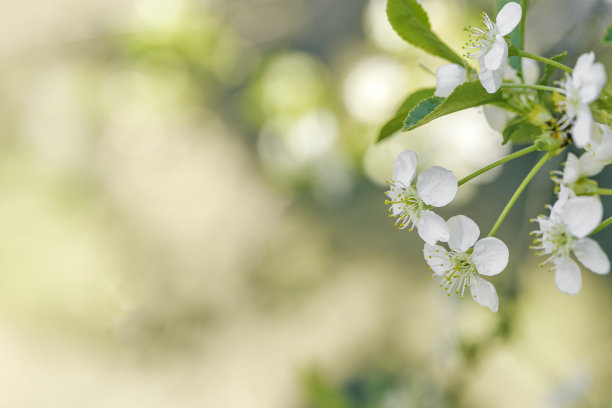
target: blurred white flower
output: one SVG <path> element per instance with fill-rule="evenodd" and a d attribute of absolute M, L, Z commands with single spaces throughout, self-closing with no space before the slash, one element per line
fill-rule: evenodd
<path fill-rule="evenodd" d="M 476 223 L 471 219 L 463 215 L 459 215 L 450 218 L 447 223 L 450 232 L 448 243 L 450 251 L 439 245 L 430 245 L 426 243 L 423 250 L 425 259 L 432 270 L 434 275 L 443 277 L 441 285 L 449 294 L 452 290 L 463 298 L 465 290 L 468 286 L 474 300 L 481 305 L 487 307 L 495 313 L 498 309 L 498 297 L 494 286 L 478 275 L 491 276 L 501 273 L 507 265 L 509 257 L 508 247 L 500 239 L 493 237 L 488 237 L 478 240 L 480 231 Z"/>
<path fill-rule="evenodd" d="M 562 85 L 565 91 L 566 99 L 560 103 L 564 107 L 566 116 L 565 121 L 573 123 L 572 136 L 574 143 L 581 148 L 588 144 L 591 138 L 593 123 L 592 115 L 589 104 L 597 99 L 607 80 L 605 68 L 602 63 L 594 63 L 595 56 L 593 52 L 581 55 L 578 59 L 572 74 L 567 76 Z"/>
<path fill-rule="evenodd" d="M 514 113 L 494 105 L 484 105 L 483 110 L 484 116 L 490 128 L 499 132 L 502 133 L 510 120 L 516 115 Z"/>
<path fill-rule="evenodd" d="M 604 124 L 595 123 L 591 131 L 591 136 L 590 141 L 586 144 L 584 148 L 591 156 L 595 160 L 605 165 L 612 163 L 612 129 Z"/>
<path fill-rule="evenodd" d="M 438 166 L 431 167 L 420 173 L 414 186 L 412 184 L 416 171 L 418 159 L 417 154 L 411 150 L 406 150 L 399 154 L 394 164 L 393 178 L 389 183 L 391 188 L 386 193 L 389 198 L 385 203 L 390 206 L 390 216 L 397 217 L 397 222 L 402 229 L 410 226 L 410 230 L 416 225 L 420 237 L 430 245 L 435 245 L 437 241 L 447 241 L 449 237 L 449 231 L 446 223 L 441 217 L 431 210 L 431 208 L 444 206 L 451 202 L 455 196 L 458 188 L 457 179 L 451 171 Z"/>
<path fill-rule="evenodd" d="M 457 64 L 447 64 L 438 68 L 436 72 L 436 89 L 434 93 L 435 96 L 444 97 L 448 97 L 454 90 L 458 86 L 465 82 L 467 78 L 467 72 L 465 68 Z"/>
<path fill-rule="evenodd" d="M 404 96 L 410 79 L 406 74 L 404 67 L 395 59 L 381 55 L 364 57 L 354 65 L 347 74 L 343 83 L 343 97 L 344 103 L 350 115 L 359 121 L 378 125 L 392 115 Z"/>
<path fill-rule="evenodd" d="M 538 63 L 534 60 L 527 58 L 521 58 L 522 68 L 523 77 L 526 84 L 537 84 L 540 78 L 540 71 Z"/>
<path fill-rule="evenodd" d="M 609 259 L 595 240 L 586 237 L 600 224 L 603 213 L 603 207 L 598 198 L 581 196 L 575 198 L 570 190 L 562 188 L 559 199 L 551 208 L 550 216 L 539 216 L 535 221 L 539 222 L 540 229 L 531 233 L 536 235 L 533 248 L 538 250 L 537 255 L 549 257 L 541 265 L 552 262 L 555 270 L 555 282 L 557 287 L 561 292 L 571 295 L 578 293 L 581 287 L 581 275 L 579 266 L 571 257 L 572 253 L 583 266 L 597 274 L 609 274 L 610 266 Z"/>
<path fill-rule="evenodd" d="M 501 85 L 502 80 L 508 55 L 508 46 L 504 36 L 512 32 L 521 20 L 522 12 L 521 6 L 515 2 L 509 2 L 499 12 L 494 23 L 486 13 L 482 13 L 482 20 L 485 26 L 484 30 L 470 25 L 467 29 L 470 34 L 470 38 L 465 48 L 467 51 L 466 56 L 470 58 L 478 59 L 480 69 L 479 78 L 483 86 L 489 93 L 493 93 L 497 91 Z"/>

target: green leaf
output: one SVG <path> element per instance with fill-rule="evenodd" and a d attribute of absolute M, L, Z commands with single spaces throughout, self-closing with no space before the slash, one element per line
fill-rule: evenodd
<path fill-rule="evenodd" d="M 593 117 L 596 122 L 602 123 L 608 126 L 612 126 L 612 114 L 610 113 L 612 110 L 612 101 L 610 97 L 605 99 L 601 98 L 596 102 L 597 109 L 593 111 Z"/>
<path fill-rule="evenodd" d="M 612 45 L 612 24 L 610 24 L 606 30 L 602 39 L 602 44 L 605 45 Z"/>
<path fill-rule="evenodd" d="M 521 5 L 522 13 L 521 20 L 517 28 L 510 33 L 509 37 L 512 44 L 521 50 L 524 49 L 524 37 L 526 22 L 527 12 L 529 8 L 529 0 L 496 0 L 496 11 L 499 12 L 507 3 L 516 2 Z M 522 66 L 520 57 L 515 56 L 509 58 L 509 63 L 517 72 L 522 78 Z"/>
<path fill-rule="evenodd" d="M 546 85 L 551 75 L 554 71 L 557 68 L 553 66 L 548 64 L 545 64 L 545 69 L 544 73 L 542 77 L 538 83 L 540 85 Z M 550 58 L 551 59 L 555 61 L 560 63 L 564 61 L 564 60 L 567 55 L 567 51 L 565 51 L 561 53 Z"/>
<path fill-rule="evenodd" d="M 308 406 L 319 408 L 351 408 L 352 405 L 348 399 L 335 387 L 329 381 L 316 371 L 311 371 L 304 376 L 304 383 L 306 391 L 306 397 L 309 403 Z"/>
<path fill-rule="evenodd" d="M 445 98 L 436 96 L 432 96 L 422 101 L 410 112 L 408 116 L 405 120 L 403 130 L 411 130 L 428 122 L 424 120 L 428 115 L 432 114 L 445 99 Z"/>
<path fill-rule="evenodd" d="M 528 121 L 526 117 L 519 116 L 509 122 L 503 132 L 503 137 L 502 146 L 510 141 L 514 144 L 521 144 L 533 142 L 536 137 L 542 133 L 542 129 Z"/>
<path fill-rule="evenodd" d="M 502 103 L 502 97 L 499 89 L 496 93 L 490 94 L 484 89 L 479 81 L 470 81 L 459 85 L 447 98 L 435 97 L 428 98 L 420 102 L 408 115 L 404 123 L 403 130 L 409 131 L 430 122 L 435 119 L 446 115 L 455 112 L 469 108 L 491 103 Z"/>
<path fill-rule="evenodd" d="M 597 122 L 602 122 L 608 124 L 612 123 L 612 115 L 608 112 L 612 112 L 612 77 L 608 77 L 608 80 L 601 93 L 598 99 L 594 103 L 597 109 L 593 110 L 593 114 Z"/>
<path fill-rule="evenodd" d="M 430 54 L 438 56 L 456 64 L 465 65 L 464 60 L 437 37 L 431 29 L 427 14 L 416 0 L 388 0 L 387 5 L 387 16 L 393 28 L 401 38 L 413 45 L 422 49 Z"/>
<path fill-rule="evenodd" d="M 381 129 L 378 135 L 376 142 L 378 142 L 390 136 L 401 129 L 403 126 L 404 120 L 410 111 L 421 101 L 432 96 L 435 90 L 434 88 L 426 88 L 414 92 L 409 96 L 407 98 L 398 109 L 394 117 L 387 122 Z"/>

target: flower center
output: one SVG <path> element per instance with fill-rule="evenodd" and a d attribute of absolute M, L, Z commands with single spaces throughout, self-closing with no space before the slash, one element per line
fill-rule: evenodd
<path fill-rule="evenodd" d="M 569 255 L 574 243 L 574 238 L 565 224 L 556 224 L 543 237 L 544 239 L 548 239 L 553 246 L 554 250 L 558 255 L 565 256 Z"/>
<path fill-rule="evenodd" d="M 470 35 L 466 44 L 463 48 L 466 52 L 464 54 L 465 57 L 475 59 L 482 55 L 486 54 L 490 49 L 494 43 L 498 32 L 496 24 L 493 22 L 487 14 L 483 12 L 481 16 L 482 21 L 486 28 L 482 29 L 474 26 L 467 26 L 465 29 Z"/>
<path fill-rule="evenodd" d="M 424 202 L 420 198 L 415 187 L 411 186 L 406 187 L 398 182 L 392 181 L 390 187 L 391 187 L 387 194 L 391 199 L 385 201 L 385 205 L 392 205 L 389 209 L 390 215 L 392 217 L 397 217 L 396 224 L 401 229 L 408 227 L 411 231 L 415 224 L 419 219 L 426 206 Z"/>
<path fill-rule="evenodd" d="M 541 266 L 558 258 L 567 257 L 570 255 L 576 238 L 571 233 L 567 225 L 563 223 L 554 223 L 554 224 L 543 227 L 541 231 L 533 231 L 537 236 L 534 240 L 534 244 L 533 248 L 540 251 L 536 253 L 538 256 L 547 255 L 551 255 L 541 265 Z"/>
<path fill-rule="evenodd" d="M 545 122 L 546 129 L 551 137 L 556 140 L 571 139 L 573 123 L 573 118 L 566 112 L 567 104 L 565 99 L 560 101 L 555 102 L 555 110 L 552 115 L 552 117 Z"/>
<path fill-rule="evenodd" d="M 465 290 L 470 284 L 472 278 L 475 274 L 476 269 L 471 259 L 471 254 L 468 253 L 451 251 L 449 254 L 451 265 L 450 269 L 444 274 L 442 283 L 440 286 L 446 291 L 448 296 L 453 291 L 462 298 L 463 298 Z"/>

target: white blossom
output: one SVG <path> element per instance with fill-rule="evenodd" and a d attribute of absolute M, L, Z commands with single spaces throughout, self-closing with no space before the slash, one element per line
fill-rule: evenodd
<path fill-rule="evenodd" d="M 390 199 L 385 202 L 390 205 L 390 216 L 397 217 L 396 225 L 403 228 L 416 226 L 419 235 L 427 244 L 435 245 L 437 241 L 446 241 L 450 238 L 448 228 L 445 220 L 430 209 L 434 207 L 441 207 L 451 202 L 455 196 L 458 188 L 457 179 L 451 171 L 438 166 L 430 167 L 419 174 L 415 185 L 412 184 L 416 171 L 418 159 L 417 154 L 411 150 L 406 150 L 399 154 L 394 164 L 393 173 L 393 179 L 389 182 L 390 188 L 386 193 Z"/>
<path fill-rule="evenodd" d="M 522 10 L 520 5 L 515 2 L 509 2 L 499 12 L 494 23 L 486 13 L 482 13 L 482 21 L 486 27 L 483 29 L 471 26 L 466 29 L 470 32 L 470 39 L 465 49 L 469 50 L 466 55 L 467 57 L 477 59 L 480 67 L 479 78 L 483 86 L 489 93 L 493 93 L 497 91 L 501 85 L 505 69 L 508 56 L 508 46 L 504 36 L 511 33 L 520 22 L 522 15 Z"/>
<path fill-rule="evenodd" d="M 472 296 L 477 303 L 490 309 L 496 313 L 498 309 L 498 298 L 497 293 L 493 285 L 478 275 L 490 276 L 498 274 L 504 270 L 508 263 L 509 253 L 507 246 L 500 240 L 494 237 L 487 237 L 479 240 L 480 230 L 474 221 L 463 215 L 459 215 L 450 218 L 447 223 L 450 232 L 448 243 L 450 252 L 440 245 L 433 245 L 425 244 L 423 252 L 426 260 L 433 272 L 433 276 L 442 276 L 442 281 L 441 285 L 449 294 L 453 291 L 462 298 L 468 286 Z"/>
<path fill-rule="evenodd" d="M 577 147 L 583 147 L 589 143 L 592 135 L 593 119 L 589 104 L 597 99 L 607 80 L 605 68 L 602 63 L 595 63 L 595 54 L 592 52 L 581 55 L 578 59 L 572 74 L 567 76 L 562 84 L 565 94 L 565 100 L 561 102 L 561 106 L 565 109 L 566 119 L 566 123 L 573 123 L 572 132 L 572 138 Z"/>
<path fill-rule="evenodd" d="M 550 209 L 550 216 L 539 216 L 536 220 L 539 224 L 540 229 L 532 232 L 536 237 L 532 248 L 538 250 L 537 254 L 541 256 L 548 256 L 542 265 L 550 263 L 555 271 L 555 282 L 557 287 L 561 292 L 571 295 L 578 293 L 581 287 L 581 275 L 579 265 L 572 259 L 571 254 L 586 268 L 597 274 L 609 274 L 610 266 L 609 259 L 595 240 L 587 237 L 600 223 L 603 215 L 603 207 L 598 198 L 585 196 L 574 197 L 571 191 L 562 188 L 558 201 Z"/>
<path fill-rule="evenodd" d="M 438 68 L 436 75 L 436 88 L 433 96 L 448 97 L 453 92 L 455 88 L 465 82 L 467 78 L 467 72 L 465 68 L 457 64 L 447 64 Z"/>
<path fill-rule="evenodd" d="M 603 165 L 612 164 L 612 129 L 604 124 L 594 123 L 591 133 L 590 141 L 584 147 L 592 159 Z"/>
<path fill-rule="evenodd" d="M 572 153 L 568 153 L 563 172 L 561 174 L 562 178 L 557 181 L 567 186 L 570 186 L 581 179 L 590 177 L 599 174 L 603 169 L 603 164 L 593 159 L 590 153 L 585 152 L 579 158 Z"/>

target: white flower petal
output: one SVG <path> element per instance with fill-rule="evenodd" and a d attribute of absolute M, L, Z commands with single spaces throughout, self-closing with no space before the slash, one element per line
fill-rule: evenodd
<path fill-rule="evenodd" d="M 585 104 L 592 102 L 598 97 L 607 80 L 605 68 L 602 63 L 594 63 L 595 57 L 594 52 L 590 52 L 581 55 L 577 61 L 571 77 L 574 84 L 579 89 L 580 101 Z"/>
<path fill-rule="evenodd" d="M 418 159 L 416 152 L 409 150 L 403 150 L 398 156 L 394 164 L 393 169 L 393 179 L 402 183 L 407 187 L 411 184 L 416 172 L 417 165 Z"/>
<path fill-rule="evenodd" d="M 460 252 L 465 252 L 474 245 L 480 234 L 480 231 L 478 226 L 473 220 L 466 216 L 462 215 L 458 215 L 450 218 L 447 222 L 450 234 L 448 243 L 451 249 Z"/>
<path fill-rule="evenodd" d="M 594 159 L 608 164 L 612 159 L 612 129 L 605 125 L 596 122 L 591 132 L 591 140 L 585 147 L 592 155 Z"/>
<path fill-rule="evenodd" d="M 560 184 L 560 190 L 558 194 L 558 199 L 553 205 L 551 209 L 550 218 L 554 223 L 563 223 L 562 216 L 561 216 L 563 208 L 569 199 L 575 197 L 575 194 L 571 188 L 564 186 L 566 185 Z"/>
<path fill-rule="evenodd" d="M 577 60 L 574 69 L 572 73 L 572 78 L 579 87 L 581 82 L 585 79 L 590 75 L 590 71 L 595 59 L 594 51 L 591 52 L 580 55 Z"/>
<path fill-rule="evenodd" d="M 598 161 L 603 163 L 604 164 L 610 164 L 612 161 L 612 142 L 608 142 L 610 143 L 602 143 L 597 150 L 593 154 L 593 158 Z"/>
<path fill-rule="evenodd" d="M 592 123 L 593 125 L 592 115 L 590 109 L 587 105 L 582 105 L 579 110 L 577 114 L 576 120 L 572 129 L 572 136 L 573 140 L 577 147 L 582 148 L 590 141 L 591 137 Z"/>
<path fill-rule="evenodd" d="M 540 71 L 538 63 L 534 60 L 527 58 L 521 58 L 523 72 L 523 76 L 526 84 L 537 84 L 540 78 Z"/>
<path fill-rule="evenodd" d="M 573 249 L 574 254 L 578 260 L 588 269 L 597 274 L 607 274 L 610 270 L 610 262 L 607 256 L 596 241 L 590 238 L 583 238 L 575 243 Z"/>
<path fill-rule="evenodd" d="M 452 93 L 456 87 L 466 81 L 466 69 L 458 64 L 448 64 L 440 67 L 436 73 L 436 89 L 434 93 L 434 96 L 446 97 Z"/>
<path fill-rule="evenodd" d="M 509 257 L 509 252 L 505 243 L 497 238 L 493 237 L 486 237 L 476 242 L 472 255 L 472 261 L 479 274 L 490 276 L 498 274 L 504 270 L 507 265 Z"/>
<path fill-rule="evenodd" d="M 510 2 L 505 5 L 499 12 L 496 18 L 496 24 L 499 32 L 503 37 L 513 31 L 515 27 L 519 24 L 522 16 L 522 11 L 521 7 L 518 3 L 514 2 Z"/>
<path fill-rule="evenodd" d="M 429 245 L 435 245 L 439 241 L 446 242 L 449 238 L 449 232 L 448 227 L 443 218 L 433 212 L 428 210 L 423 212 L 416 224 L 419 236 Z"/>
<path fill-rule="evenodd" d="M 560 214 L 561 219 L 568 227 L 571 233 L 578 238 L 582 238 L 586 236 L 598 226 L 601 221 L 603 214 L 603 208 L 599 198 L 588 196 L 579 196 L 568 199 L 561 209 Z"/>
<path fill-rule="evenodd" d="M 578 265 L 568 257 L 563 257 L 555 259 L 555 282 L 558 290 L 569 295 L 575 295 L 581 290 L 581 274 Z"/>
<path fill-rule="evenodd" d="M 507 59 L 508 53 L 508 46 L 505 40 L 502 35 L 497 35 L 495 41 L 490 49 L 484 56 L 484 63 L 485 67 L 489 70 L 498 70 Z"/>
<path fill-rule="evenodd" d="M 473 276 L 471 281 L 470 286 L 471 293 L 475 301 L 479 304 L 487 307 L 494 312 L 497 312 L 498 308 L 498 297 L 494 286 L 489 282 L 477 276 Z"/>
<path fill-rule="evenodd" d="M 601 63 L 595 63 L 591 68 L 588 76 L 587 76 L 581 81 L 580 92 L 580 98 L 583 103 L 590 103 L 596 100 L 604 87 L 607 80 L 605 66 Z"/>
<path fill-rule="evenodd" d="M 424 256 L 426 261 L 429 266 L 433 271 L 435 275 L 442 275 L 449 271 L 451 267 L 450 257 L 447 251 L 442 246 L 438 245 L 433 246 L 426 243 L 423 250 Z"/>
<path fill-rule="evenodd" d="M 581 176 L 591 177 L 598 174 L 602 171 L 604 167 L 603 163 L 595 159 L 592 154 L 586 152 L 581 155 L 579 160 L 580 168 L 580 172 Z"/>
<path fill-rule="evenodd" d="M 502 82 L 503 74 L 500 70 L 492 71 L 485 68 L 483 60 L 480 64 L 479 80 L 485 89 L 488 93 L 495 93 L 500 87 Z"/>
<path fill-rule="evenodd" d="M 452 171 L 446 169 L 438 166 L 433 166 L 419 174 L 416 185 L 418 196 L 427 204 L 436 207 L 441 207 L 451 202 L 455 196 L 458 188 L 458 182 Z"/>
<path fill-rule="evenodd" d="M 595 151 L 604 140 L 604 138 L 610 138 L 609 131 L 607 131 L 608 127 L 605 125 L 595 122 L 594 121 L 593 126 L 591 133 L 591 139 L 586 149 L 590 151 Z"/>
<path fill-rule="evenodd" d="M 552 205 L 550 214 L 549 219 L 554 223 L 562 223 L 561 216 L 563 208 L 565 204 L 569 198 L 569 194 L 564 192 L 572 189 L 563 185 L 560 185 L 561 189 L 559 193 L 559 197 L 556 202 Z M 563 195 L 560 193 L 564 193 Z"/>
<path fill-rule="evenodd" d="M 580 177 L 580 163 L 577 157 L 572 153 L 568 153 L 568 155 L 564 165 L 563 178 L 563 184 L 572 184 L 577 181 Z"/>
<path fill-rule="evenodd" d="M 483 112 L 486 120 L 489 126 L 494 130 L 499 132 L 503 132 L 507 124 L 511 119 L 514 115 L 514 114 L 506 110 L 493 105 L 485 105 L 483 108 Z"/>

